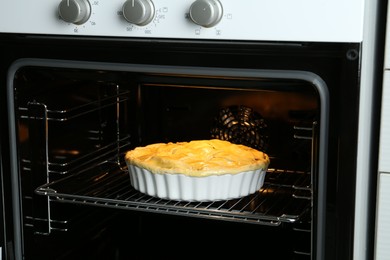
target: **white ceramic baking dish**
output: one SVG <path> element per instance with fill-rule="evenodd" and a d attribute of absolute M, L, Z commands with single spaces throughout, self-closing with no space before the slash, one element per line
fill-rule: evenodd
<path fill-rule="evenodd" d="M 195 201 L 205 201 L 226 200 L 238 198 L 252 194 L 259 190 L 263 186 L 266 173 L 266 169 L 260 169 L 233 174 L 213 175 L 202 177 L 195 177 L 182 174 L 167 174 L 153 173 L 148 170 L 139 167 L 128 163 L 127 165 L 130 176 L 130 184 L 137 190 L 148 195 L 164 199 L 174 200 Z"/>

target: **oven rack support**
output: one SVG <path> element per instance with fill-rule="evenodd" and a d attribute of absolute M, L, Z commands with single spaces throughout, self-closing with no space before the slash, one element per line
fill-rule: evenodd
<path fill-rule="evenodd" d="M 25 107 L 19 107 L 19 125 L 27 125 L 28 135 L 35 138 L 27 138 L 28 146 L 38 148 L 29 150 L 28 157 L 22 159 L 22 172 L 29 175 L 33 188 L 72 174 L 86 168 L 100 164 L 109 158 L 115 157 L 119 158 L 120 150 L 125 149 L 129 143 L 129 136 L 121 134 L 119 130 L 119 116 L 121 109 L 128 102 L 128 92 L 120 90 L 118 85 L 108 84 L 103 94 L 99 92 L 92 98 L 80 98 L 80 100 L 66 103 L 66 108 L 46 100 L 50 105 L 45 102 L 33 101 L 26 102 Z M 66 230 L 66 220 L 58 219 L 52 216 L 51 201 L 50 197 L 42 197 L 33 192 L 24 189 L 23 199 L 30 205 L 27 210 L 30 215 L 26 215 L 25 223 L 33 228 L 35 234 L 49 235 L 52 230 Z M 70 128 L 83 136 L 81 141 L 67 131 L 63 131 L 63 127 L 70 124 L 70 120 L 74 126 L 81 124 L 88 127 Z M 108 127 L 108 123 L 105 117 L 105 113 L 110 114 L 115 125 Z M 61 144 L 54 144 L 49 136 L 54 134 L 61 140 Z M 86 120 L 92 117 L 91 121 Z M 84 121 L 89 122 L 84 125 Z"/>

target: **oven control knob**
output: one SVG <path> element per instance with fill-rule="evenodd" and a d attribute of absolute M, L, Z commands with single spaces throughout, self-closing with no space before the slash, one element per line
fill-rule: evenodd
<path fill-rule="evenodd" d="M 190 17 L 193 22 L 204 27 L 212 27 L 219 23 L 222 17 L 223 13 L 223 9 L 222 5 L 219 0 L 197 0 L 190 5 L 189 15 Z"/>
<path fill-rule="evenodd" d="M 149 24 L 153 19 L 155 14 L 155 10 L 153 2 L 150 0 L 128 0 L 123 4 L 122 9 L 123 15 L 126 20 L 131 23 L 136 25 L 143 26 Z"/>
<path fill-rule="evenodd" d="M 59 5 L 58 7 L 58 11 L 59 15 L 64 21 L 75 24 L 79 25 L 85 23 L 89 18 L 91 14 L 91 6 L 88 0 L 62 0 Z"/>

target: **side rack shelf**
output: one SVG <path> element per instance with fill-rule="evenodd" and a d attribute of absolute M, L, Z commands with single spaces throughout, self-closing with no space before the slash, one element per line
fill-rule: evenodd
<path fill-rule="evenodd" d="M 242 198 L 224 201 L 200 202 L 173 201 L 156 198 L 140 193 L 131 186 L 127 170 L 119 167 L 113 163 L 107 162 L 97 167 L 100 169 L 93 168 L 41 186 L 35 190 L 37 194 L 47 196 L 53 201 L 113 208 L 141 211 L 206 218 L 214 218 L 237 222 L 245 222 L 257 224 L 276 226 L 286 223 L 293 223 L 299 220 L 310 208 L 310 189 L 305 192 L 307 197 L 293 196 L 296 192 L 300 193 L 307 188 L 298 189 L 293 186 L 297 183 L 306 183 L 305 179 L 310 178 L 310 174 L 302 172 L 291 172 L 271 169 L 266 176 L 294 180 L 291 184 L 275 185 L 266 181 L 263 187 L 256 193 Z"/>

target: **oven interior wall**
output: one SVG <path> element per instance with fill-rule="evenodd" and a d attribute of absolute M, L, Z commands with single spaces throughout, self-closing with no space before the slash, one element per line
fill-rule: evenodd
<path fill-rule="evenodd" d="M 263 252 L 290 259 L 309 259 L 311 249 L 311 217 L 310 206 L 298 219 L 295 224 L 283 223 L 279 225 L 238 223 L 233 220 L 221 221 L 219 217 L 167 214 L 110 209 L 114 207 L 94 207 L 58 201 L 36 194 L 35 190 L 44 183 L 58 181 L 100 164 L 104 161 L 111 161 L 115 167 L 123 167 L 123 157 L 126 150 L 148 143 L 186 141 L 197 139 L 229 138 L 267 152 L 270 156 L 272 171 L 284 170 L 303 173 L 299 175 L 306 178 L 306 189 L 295 190 L 288 196 L 301 204 L 310 205 L 311 195 L 311 176 L 306 174 L 311 171 L 313 156 L 313 124 L 319 120 L 320 107 L 318 94 L 311 84 L 296 80 L 236 78 L 222 77 L 210 78 L 185 75 L 158 75 L 154 74 L 40 67 L 26 67 L 20 69 L 15 78 L 15 98 L 22 186 L 25 246 L 26 255 L 49 259 L 68 259 L 67 244 L 71 249 L 72 259 L 93 253 L 96 259 L 126 259 L 130 256 L 141 259 L 150 253 L 154 258 L 162 255 L 172 258 L 182 258 L 176 252 L 177 248 L 188 249 L 191 255 L 203 256 L 206 249 L 216 255 L 227 256 L 234 252 L 247 256 L 258 256 Z M 154 249 L 147 252 L 138 250 L 144 245 L 149 245 Z M 233 127 L 240 118 L 244 122 L 240 129 Z M 295 186 L 287 178 L 280 186 Z M 268 183 L 276 182 L 272 174 L 268 174 Z M 214 244 L 220 242 L 226 247 L 216 248 Z M 237 118 L 226 121 L 226 114 Z M 247 131 L 245 136 L 239 135 L 243 130 Z M 221 126 L 216 124 L 221 121 L 226 123 Z M 97 244 L 101 250 L 95 250 Z M 298 244 L 297 237 L 302 237 Z"/>

